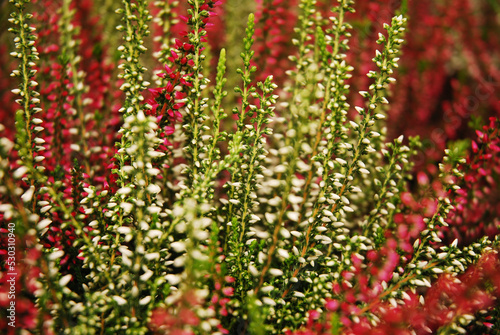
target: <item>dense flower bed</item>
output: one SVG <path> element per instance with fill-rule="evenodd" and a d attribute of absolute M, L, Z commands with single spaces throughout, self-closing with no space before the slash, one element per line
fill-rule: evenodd
<path fill-rule="evenodd" d="M 500 119 L 500 8 L 494 1 L 282 0 L 161 0 L 12 0 L 0 3 L 0 268 L 0 332 L 12 335 L 21 329 L 34 334 L 379 334 L 495 334 L 500 332 L 500 275 L 498 258 L 500 203 Z"/>

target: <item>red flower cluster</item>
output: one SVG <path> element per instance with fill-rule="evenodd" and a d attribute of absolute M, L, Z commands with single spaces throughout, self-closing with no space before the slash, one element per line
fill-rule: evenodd
<path fill-rule="evenodd" d="M 187 335 L 194 335 L 193 331 L 187 329 L 188 326 L 198 326 L 200 321 L 193 309 L 193 308 L 199 304 L 195 294 L 185 294 L 182 300 L 177 303 L 179 312 L 173 315 L 163 308 L 158 308 L 153 311 L 150 324 L 151 330 L 156 334 Z"/>
<path fill-rule="evenodd" d="M 498 182 L 500 174 L 500 139 L 499 134 L 500 120 L 491 117 L 489 124 L 476 131 L 477 137 L 472 143 L 472 151 L 467 158 L 467 162 L 460 167 L 464 177 L 460 184 L 461 189 L 457 191 L 455 210 L 453 211 L 449 221 L 450 225 L 445 234 L 449 240 L 459 239 L 460 243 L 467 245 L 477 240 L 483 236 L 493 237 L 499 233 L 500 203 L 500 193 L 498 189 Z"/>
<path fill-rule="evenodd" d="M 4 334 L 15 334 L 16 327 L 22 329 L 32 329 L 36 326 L 36 322 L 39 312 L 35 305 L 33 297 L 39 286 L 38 279 L 41 270 L 35 266 L 37 259 L 41 256 L 39 251 L 32 248 L 28 249 L 24 241 L 17 243 L 15 257 L 18 261 L 15 269 L 16 277 L 7 274 L 12 273 L 6 264 L 0 273 L 0 329 L 9 330 Z M 12 300 L 15 304 L 15 308 L 14 319 L 7 317 L 11 315 L 9 309 Z M 3 257 L 7 257 L 6 250 L 2 247 L 0 254 Z M 8 230 L 4 228 L 0 228 L 0 234 L 8 234 Z M 11 327 L 6 324 L 14 321 L 15 327 Z M 10 299 L 13 294 L 15 296 L 15 300 Z M 27 250 L 26 255 L 22 250 Z M 15 278 L 15 282 L 10 281 Z"/>
<path fill-rule="evenodd" d="M 186 98 L 187 92 L 192 85 L 187 79 L 191 74 L 181 74 L 181 72 L 175 72 L 169 67 L 165 65 L 165 73 L 160 73 L 159 76 L 167 81 L 165 86 L 148 90 L 153 95 L 147 102 L 151 105 L 151 109 L 146 113 L 156 117 L 161 130 L 159 136 L 164 139 L 163 145 L 160 146 L 160 150 L 167 151 L 167 146 L 173 145 L 166 137 L 173 134 L 175 129 L 175 122 L 179 122 L 183 119 L 179 109 L 185 105 L 184 99 Z M 187 43 L 183 44 L 177 39 L 177 43 L 181 45 L 181 50 L 188 51 L 193 47 Z M 186 58 L 185 56 L 179 62 L 182 67 L 187 66 L 192 66 L 192 60 L 184 61 Z M 172 51 L 172 55 L 169 59 L 174 63 L 180 58 L 176 51 Z"/>
<path fill-rule="evenodd" d="M 325 312 L 310 311 L 308 324 L 300 331 L 286 333 L 296 335 L 324 335 L 339 332 L 346 335 L 393 334 L 430 334 L 444 326 L 454 327 L 469 323 L 473 318 L 469 318 L 480 310 L 490 307 L 500 294 L 500 273 L 497 269 L 500 264 L 500 260 L 497 252 L 491 252 L 484 255 L 476 265 L 472 266 L 463 274 L 459 276 L 442 275 L 437 280 L 425 293 L 423 298 L 412 292 L 406 292 L 403 304 L 397 303 L 395 299 L 392 303 L 385 302 L 375 299 L 362 309 L 353 307 L 348 308 L 348 301 L 341 304 L 336 300 L 328 299 L 325 305 Z M 355 301 L 360 296 L 352 296 L 346 300 Z M 359 279 L 357 286 L 367 285 Z M 486 319 L 484 323 L 487 328 L 490 324 Z M 336 287 L 334 292 L 341 289 Z"/>
<path fill-rule="evenodd" d="M 263 81 L 268 75 L 273 75 L 275 83 L 283 83 L 287 77 L 286 70 L 291 68 L 292 64 L 288 57 L 290 53 L 295 47 L 292 45 L 290 37 L 294 35 L 294 30 L 297 20 L 297 12 L 293 10 L 297 4 L 298 0 L 257 0 L 255 36 L 256 34 L 255 47 L 255 56 L 254 60 L 259 70 L 256 80 Z"/>
<path fill-rule="evenodd" d="M 167 147 L 173 145 L 167 138 L 174 133 L 175 127 L 175 123 L 182 121 L 182 115 L 180 109 L 185 106 L 185 100 L 188 95 L 192 86 L 192 69 L 195 64 L 193 58 L 199 56 L 194 53 L 201 54 L 205 47 L 200 47 L 197 51 L 194 45 L 189 42 L 190 35 L 194 34 L 194 30 L 188 32 L 181 32 L 184 42 L 179 39 L 175 39 L 175 43 L 170 50 L 171 55 L 167 58 L 171 66 L 165 65 L 163 73 L 157 74 L 163 80 L 164 86 L 156 88 L 148 89 L 152 96 L 147 102 L 152 108 L 146 114 L 156 116 L 160 129 L 159 136 L 164 140 L 163 145 L 159 146 L 161 150 L 168 151 Z M 221 1 L 209 1 L 204 4 L 199 9 L 203 16 L 198 28 L 199 32 L 203 31 L 210 25 L 209 18 L 215 16 L 214 7 L 220 5 Z M 196 23 L 193 18 L 180 15 L 180 19 L 188 26 L 194 27 Z M 201 36 L 201 42 L 207 42 L 206 36 Z"/>

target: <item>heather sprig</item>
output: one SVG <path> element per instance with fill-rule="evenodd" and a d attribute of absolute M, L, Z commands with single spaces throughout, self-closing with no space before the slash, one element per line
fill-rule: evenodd
<path fill-rule="evenodd" d="M 226 225 L 231 224 L 231 229 L 226 238 L 226 243 L 236 258 L 236 262 L 233 266 L 233 255 L 228 258 L 229 268 L 238 269 L 238 273 L 231 273 L 234 277 L 242 278 L 251 263 L 247 264 L 247 260 L 243 257 L 244 245 L 252 244 L 251 234 L 249 234 L 250 225 L 261 220 L 257 215 L 253 214 L 255 208 L 259 206 L 257 192 L 263 171 L 261 164 L 265 159 L 267 151 L 264 146 L 265 142 L 265 135 L 271 134 L 271 128 L 266 126 L 271 120 L 277 96 L 272 94 L 277 85 L 272 83 L 272 78 L 267 78 L 264 83 L 258 83 L 258 87 L 263 92 L 252 94 L 258 98 L 258 106 L 250 105 L 246 116 L 251 117 L 250 121 L 243 133 L 243 148 L 241 156 L 240 166 L 234 170 L 231 181 L 227 186 L 235 193 L 231 193 L 226 206 L 231 206 L 232 216 L 228 217 Z M 246 286 L 238 288 L 245 292 Z"/>
<path fill-rule="evenodd" d="M 141 61 L 140 56 L 147 50 L 144 44 L 144 39 L 149 33 L 149 29 L 147 24 L 152 18 L 144 1 L 136 1 L 123 0 L 123 7 L 116 10 L 118 14 L 122 14 L 122 19 L 123 25 L 117 26 L 117 30 L 124 32 L 124 43 L 117 48 L 121 54 L 120 58 L 125 61 L 118 66 L 123 72 L 118 75 L 119 79 L 123 78 L 124 82 L 120 88 L 125 94 L 125 98 L 124 105 L 120 108 L 120 112 L 123 113 L 124 119 L 132 115 L 136 115 L 145 109 L 142 102 L 144 99 L 142 92 L 151 84 L 144 79 L 143 75 L 147 70 L 145 66 L 141 65 Z M 126 128 L 122 128 L 122 136 L 118 146 L 117 156 L 119 173 L 117 173 L 119 187 L 125 187 L 127 183 L 127 174 L 123 172 L 123 168 L 133 157 L 126 150 L 134 146 L 134 137 L 130 134 L 130 130 Z"/>
<path fill-rule="evenodd" d="M 35 67 L 39 59 L 35 43 L 34 29 L 30 24 L 31 14 L 25 12 L 29 1 L 12 1 L 16 10 L 11 16 L 10 22 L 15 26 L 9 30 L 15 34 L 14 39 L 17 51 L 11 54 L 21 60 L 18 69 L 13 71 L 13 76 L 21 78 L 20 88 L 12 90 L 14 94 L 19 94 L 21 98 L 17 102 L 24 108 L 17 112 L 16 118 L 17 138 L 17 153 L 20 163 L 11 166 L 19 166 L 11 178 L 6 178 L 7 194 L 22 193 L 20 199 L 13 202 L 19 210 L 9 213 L 9 207 L 3 209 L 3 217 L 11 222 L 11 235 L 26 239 L 25 243 L 18 243 L 19 247 L 40 251 L 40 242 L 52 222 L 51 215 L 53 205 L 46 201 L 39 201 L 39 197 L 48 194 L 63 212 L 66 219 L 70 218 L 71 214 L 66 207 L 62 194 L 56 192 L 57 182 L 51 184 L 44 175 L 45 167 L 38 164 L 46 158 L 38 152 L 46 150 L 43 145 L 46 141 L 36 135 L 43 130 L 41 119 L 34 116 L 41 111 L 39 93 L 32 88 L 38 85 L 34 78 L 36 73 Z M 39 256 L 36 264 L 40 272 L 39 281 L 41 286 L 36 293 L 41 304 L 39 320 L 49 315 L 53 319 L 54 327 L 68 327 L 71 319 L 70 310 L 72 306 L 70 301 L 78 300 L 77 294 L 64 288 L 72 278 L 73 274 L 65 274 L 60 270 L 59 259 L 65 255 L 64 251 L 57 248 L 47 247 Z M 26 191 L 16 190 L 15 179 L 22 179 L 26 174 L 28 187 Z M 73 217 L 75 227 L 81 226 Z"/>
<path fill-rule="evenodd" d="M 23 161 L 22 165 L 33 170 L 38 163 L 46 158 L 37 152 L 45 150 L 42 144 L 46 141 L 36 135 L 44 129 L 41 125 L 43 120 L 34 115 L 42 110 L 38 107 L 40 102 L 39 93 L 34 89 L 38 84 L 34 78 L 36 73 L 35 65 L 38 60 L 38 52 L 35 46 L 36 36 L 34 33 L 35 28 L 29 25 L 32 15 L 26 9 L 27 5 L 29 1 L 22 0 L 20 1 L 11 1 L 16 9 L 11 15 L 9 20 L 14 26 L 8 29 L 15 35 L 14 40 L 16 51 L 11 52 L 11 56 L 18 58 L 20 61 L 18 68 L 12 72 L 12 76 L 19 77 L 21 81 L 18 88 L 15 88 L 12 92 L 20 97 L 16 101 L 21 107 L 16 113 L 16 125 L 17 135 L 16 147 L 19 157 Z M 34 187 L 35 182 L 34 171 L 29 171 L 30 186 Z M 43 171 L 43 166 L 35 168 L 39 171 Z"/>
<path fill-rule="evenodd" d="M 165 65 L 171 65 L 168 60 L 170 56 L 170 50 L 173 43 L 172 28 L 181 21 L 178 16 L 177 10 L 179 6 L 179 1 L 166 0 L 168 1 L 155 1 L 154 4 L 158 11 L 155 16 L 154 21 L 158 27 L 156 36 L 154 36 L 154 42 L 158 44 L 159 48 L 156 52 L 155 57 L 157 57 L 159 62 Z"/>
<path fill-rule="evenodd" d="M 87 125 L 88 119 L 85 114 L 84 107 L 83 94 L 88 91 L 84 79 L 85 72 L 79 70 L 79 63 L 82 59 L 78 54 L 79 41 L 77 37 L 80 27 L 76 27 L 72 24 L 76 9 L 70 9 L 71 1 L 66 0 L 62 3 L 59 23 L 61 51 L 60 57 L 62 70 L 68 74 L 62 78 L 68 76 L 71 81 L 69 92 L 73 97 L 70 107 L 76 112 L 73 118 L 78 119 L 77 126 L 77 134 L 75 134 L 78 139 L 76 145 L 70 147 L 75 151 L 82 152 L 84 158 L 82 164 L 85 168 L 88 175 L 90 172 L 90 165 L 88 161 L 90 154 L 88 143 L 89 137 L 87 130 Z"/>
<path fill-rule="evenodd" d="M 365 112 L 364 108 L 358 107 L 356 108 L 363 118 L 361 122 L 357 123 L 353 121 L 351 126 L 357 134 L 355 145 L 348 143 L 343 146 L 343 152 L 326 151 L 326 158 L 316 157 L 316 161 L 326 160 L 322 169 L 323 173 L 322 181 L 319 185 L 319 194 L 313 211 L 309 218 L 309 223 L 304 238 L 301 242 L 302 248 L 301 254 L 303 258 L 310 249 L 313 239 L 331 243 L 332 238 L 337 239 L 341 237 L 346 238 L 341 229 L 337 234 L 333 233 L 336 229 L 343 227 L 342 219 L 346 214 L 354 211 L 347 197 L 351 190 L 357 190 L 351 183 L 355 174 L 368 174 L 361 157 L 375 150 L 370 144 L 370 139 L 376 135 L 369 130 L 377 119 L 382 119 L 383 115 L 375 113 L 375 104 L 386 98 L 377 97 L 377 87 L 388 84 L 387 74 L 395 64 L 392 60 L 392 56 L 387 56 L 389 52 L 394 53 L 393 44 L 400 44 L 397 33 L 404 21 L 401 17 L 394 19 L 392 27 L 386 26 L 392 38 L 388 39 L 383 52 L 388 58 L 380 58 L 382 54 L 378 52 L 374 60 L 380 68 L 380 73 L 370 73 L 377 85 L 372 87 L 373 95 L 365 92 L 361 93 L 369 100 L 368 105 L 369 111 Z M 316 233 L 316 228 L 328 224 L 333 228 L 330 232 L 331 236 L 326 235 L 323 240 L 321 233 Z M 338 156 L 333 160 L 327 159 L 334 154 Z M 335 138 L 331 136 L 330 142 L 334 142 Z M 392 31 L 396 31 L 396 36 L 391 35 Z M 334 167 L 337 172 L 330 174 Z M 390 66 L 381 66 L 382 62 Z M 346 155 L 348 151 L 350 158 Z"/>
<path fill-rule="evenodd" d="M 403 145 L 403 135 L 391 143 L 387 143 L 387 149 L 383 153 L 385 158 L 388 159 L 388 164 L 384 167 L 378 167 L 376 172 L 380 173 L 380 179 L 375 179 L 374 183 L 376 187 L 374 198 L 376 203 L 363 224 L 363 235 L 373 236 L 374 240 L 377 236 L 383 239 L 384 234 L 387 229 L 394 228 L 394 217 L 397 212 L 397 207 L 400 203 L 400 192 L 404 190 L 404 184 L 412 168 L 411 157 L 414 153 L 420 142 L 415 138 L 411 139 L 410 147 Z M 367 231 L 372 231 L 371 235 Z"/>
<path fill-rule="evenodd" d="M 256 67 L 250 64 L 254 53 L 252 50 L 254 29 L 254 15 L 250 14 L 247 22 L 246 35 L 243 42 L 243 52 L 239 55 L 243 61 L 243 68 L 239 68 L 237 72 L 241 77 L 242 82 L 241 87 L 234 87 L 235 92 L 241 96 L 241 106 L 234 108 L 232 112 L 237 118 L 237 132 L 235 136 L 241 136 L 248 135 L 252 130 L 256 130 L 251 123 L 246 127 L 246 121 L 248 117 L 253 117 L 257 110 L 257 106 L 250 106 L 250 99 L 253 93 L 257 90 L 252 84 L 252 73 L 256 71 Z M 241 199 L 245 185 L 243 185 L 246 181 L 242 174 L 243 157 L 241 157 L 238 163 L 230 168 L 231 177 L 231 181 L 224 186 L 227 188 L 228 199 L 225 199 L 223 209 L 225 212 L 225 225 L 224 229 L 226 236 L 224 243 L 224 249 L 227 249 L 231 229 L 237 230 L 237 226 L 232 226 L 233 214 L 238 211 L 238 206 L 241 205 L 248 207 L 248 197 L 246 204 L 242 204 Z M 235 241 L 239 240 L 241 235 L 233 231 L 232 235 Z M 251 141 L 244 146 L 251 150 L 253 149 Z M 250 179 L 254 178 L 255 173 L 249 173 Z M 234 247 L 238 247 L 235 243 Z"/>
<path fill-rule="evenodd" d="M 125 103 L 121 111 L 126 117 L 132 114 L 137 114 L 141 108 L 140 105 L 144 99 L 141 94 L 150 84 L 144 80 L 143 75 L 147 69 L 141 63 L 140 56 L 148 50 L 144 45 L 144 39 L 150 32 L 147 24 L 152 18 L 144 1 L 131 1 L 123 0 L 123 7 L 116 10 L 117 14 L 122 14 L 122 25 L 117 26 L 118 31 L 124 32 L 124 43 L 117 48 L 121 52 L 121 57 L 124 61 L 119 67 L 124 72 L 118 76 L 126 81 L 121 85 L 121 90 L 125 92 L 126 98 Z"/>
<path fill-rule="evenodd" d="M 185 151 L 190 157 L 188 165 L 185 172 L 187 175 L 186 186 L 190 187 L 194 181 L 204 173 L 203 168 L 200 164 L 199 160 L 201 155 L 205 153 L 206 149 L 201 137 L 203 133 L 209 127 L 205 124 L 209 117 L 205 111 L 207 106 L 208 98 L 202 97 L 202 92 L 206 87 L 208 83 L 208 79 L 203 76 L 203 62 L 206 56 L 202 53 L 206 39 L 206 27 L 209 17 L 214 14 L 210 11 L 218 4 L 214 1 L 188 0 L 189 5 L 187 23 L 191 30 L 187 36 L 191 52 L 187 57 L 180 58 L 181 64 L 188 61 L 190 67 L 189 78 L 189 82 L 192 86 L 186 98 L 186 109 L 188 112 L 184 117 L 184 130 L 187 137 Z M 175 54 L 173 50 L 173 58 L 177 58 Z"/>

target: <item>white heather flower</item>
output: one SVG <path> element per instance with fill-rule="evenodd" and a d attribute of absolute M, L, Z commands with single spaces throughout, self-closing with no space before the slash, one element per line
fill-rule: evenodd
<path fill-rule="evenodd" d="M 149 150 L 151 151 L 147 151 L 149 152 L 147 153 L 149 157 L 154 158 L 162 157 L 166 154 L 165 153 L 152 150 Z"/>
<path fill-rule="evenodd" d="M 201 241 L 206 240 L 210 237 L 210 234 L 206 231 L 201 230 L 197 230 L 192 233 L 194 238 Z"/>
<path fill-rule="evenodd" d="M 270 235 L 267 231 L 261 230 L 256 229 L 255 232 L 257 237 L 263 239 L 267 239 L 269 236 Z"/>
<path fill-rule="evenodd" d="M 116 193 L 122 195 L 127 195 L 131 193 L 132 189 L 133 188 L 127 187 L 123 187 L 119 189 L 118 189 Z"/>
<path fill-rule="evenodd" d="M 257 215 L 253 214 L 251 214 L 251 219 L 253 223 L 256 222 L 260 221 L 260 219 Z"/>
<path fill-rule="evenodd" d="M 288 197 L 288 201 L 293 204 L 300 204 L 302 202 L 303 198 L 301 196 L 297 196 L 293 194 L 290 194 Z"/>
<path fill-rule="evenodd" d="M 283 249 L 279 248 L 277 251 L 280 256 L 286 259 L 289 258 L 289 254 L 288 251 L 287 251 Z"/>
<path fill-rule="evenodd" d="M 426 284 L 423 280 L 417 279 L 414 280 L 415 285 L 420 286 L 426 286 Z"/>
<path fill-rule="evenodd" d="M 338 157 L 335 159 L 339 164 L 343 165 L 347 165 L 347 161 L 346 161 L 343 159 Z"/>
<path fill-rule="evenodd" d="M 148 174 L 152 176 L 156 176 L 156 175 L 160 174 L 161 171 L 159 169 L 155 168 L 148 168 L 147 171 Z"/>
<path fill-rule="evenodd" d="M 331 199 L 336 200 L 342 199 L 340 197 L 340 196 L 334 193 L 332 193 L 329 195 Z"/>
<path fill-rule="evenodd" d="M 76 303 L 70 310 L 70 314 L 79 314 L 84 311 L 84 307 L 82 303 Z"/>
<path fill-rule="evenodd" d="M 283 271 L 279 269 L 273 268 L 272 267 L 269 271 L 269 273 L 273 276 L 278 277 L 276 276 L 281 276 L 283 275 Z"/>
<path fill-rule="evenodd" d="M 147 206 L 147 211 L 151 214 L 159 214 L 161 210 L 161 207 L 155 206 L 149 206 L 148 208 Z"/>
<path fill-rule="evenodd" d="M 273 198 L 268 201 L 268 204 L 272 206 L 278 206 L 281 202 L 281 198 L 278 196 L 277 196 Z"/>
<path fill-rule="evenodd" d="M 161 189 L 158 185 L 154 184 L 150 184 L 149 186 L 148 184 L 147 191 L 151 194 L 156 194 L 160 193 Z"/>
<path fill-rule="evenodd" d="M 120 206 L 124 211 L 125 215 L 126 214 L 130 213 L 133 208 L 133 204 L 126 202 L 122 203 L 121 202 Z"/>
<path fill-rule="evenodd" d="M 326 209 L 324 209 L 323 212 L 324 215 L 327 216 L 333 216 L 333 213 L 330 211 Z"/>
<path fill-rule="evenodd" d="M 276 215 L 268 212 L 267 211 L 264 215 L 267 222 L 269 223 L 273 223 L 276 218 Z"/>
<path fill-rule="evenodd" d="M 45 213 L 49 211 L 52 207 L 51 205 L 46 205 L 48 206 L 42 206 L 44 207 L 40 208 L 40 213 Z"/>
<path fill-rule="evenodd" d="M 161 237 L 163 233 L 162 231 L 157 229 L 152 229 L 154 230 L 151 230 L 147 232 L 147 236 L 154 239 L 155 238 L 159 238 Z"/>
<path fill-rule="evenodd" d="M 117 227 L 117 232 L 121 234 L 126 235 L 131 233 L 131 229 L 132 228 L 123 226 L 118 228 Z M 96 223 L 97 225 L 97 220 Z"/>
<path fill-rule="evenodd" d="M 176 285 L 180 283 L 181 279 L 181 277 L 179 275 L 169 274 L 165 276 L 165 278 L 169 283 L 171 285 Z"/>
<path fill-rule="evenodd" d="M 343 209 L 345 212 L 354 212 L 354 209 L 349 206 L 344 206 Z"/>
<path fill-rule="evenodd" d="M 186 250 L 186 246 L 184 242 L 177 241 L 170 244 L 171 248 L 176 252 L 181 252 Z"/>
<path fill-rule="evenodd" d="M 25 166 L 21 166 L 21 167 L 14 171 L 13 176 L 15 179 L 19 179 L 25 175 L 28 170 L 29 169 Z"/>
<path fill-rule="evenodd" d="M 121 170 L 122 171 L 126 173 L 127 174 L 129 174 L 133 172 L 134 168 L 135 167 L 128 165 L 126 165 L 122 167 Z"/>
<path fill-rule="evenodd" d="M 286 172 L 286 167 L 283 165 L 279 165 L 275 167 L 275 172 L 278 173 L 282 173 Z"/>
<path fill-rule="evenodd" d="M 296 291 L 292 294 L 296 297 L 301 298 L 305 298 L 305 295 L 301 292 Z"/>
<path fill-rule="evenodd" d="M 298 222 L 300 215 L 298 212 L 287 212 L 287 216 L 289 220 L 296 222 Z"/>
<path fill-rule="evenodd" d="M 259 272 L 255 266 L 251 264 L 249 266 L 249 271 L 252 275 L 252 276 L 256 277 L 259 276 Z"/>
<path fill-rule="evenodd" d="M 128 257 L 126 255 L 122 255 L 122 261 L 123 265 L 125 265 L 127 267 L 132 267 L 132 260 Z"/>
<path fill-rule="evenodd" d="M 359 171 L 363 174 L 370 174 L 370 171 L 364 168 L 360 168 Z"/>
<path fill-rule="evenodd" d="M 160 254 L 157 252 L 153 253 L 149 253 L 144 256 L 147 260 L 151 260 L 158 259 L 160 258 Z"/>
<path fill-rule="evenodd" d="M 69 274 L 64 276 L 59 280 L 59 286 L 64 287 L 69 283 L 72 278 L 72 276 L 73 275 Z"/>
<path fill-rule="evenodd" d="M 264 297 L 263 299 L 262 297 L 262 302 L 267 305 L 272 306 L 276 306 L 276 302 L 272 299 L 268 297 Z"/>
<path fill-rule="evenodd" d="M 42 230 L 52 223 L 53 222 L 49 219 L 44 219 L 42 220 L 37 224 L 37 228 L 38 230 Z"/>
<path fill-rule="evenodd" d="M 154 274 L 153 271 L 152 271 L 148 269 L 144 274 L 140 276 L 140 279 L 145 282 L 149 280 L 152 276 Z"/>
<path fill-rule="evenodd" d="M 151 296 L 147 296 L 143 298 L 139 301 L 140 306 L 141 305 L 147 305 L 151 300 Z"/>
<path fill-rule="evenodd" d="M 282 227 L 280 230 L 281 235 L 286 239 L 290 238 L 291 237 L 290 233 L 287 228 Z"/>
<path fill-rule="evenodd" d="M 118 249 L 121 254 L 126 256 L 129 257 L 133 256 L 133 252 L 130 250 L 129 250 L 127 246 L 120 246 Z"/>
<path fill-rule="evenodd" d="M 113 296 L 113 301 L 114 299 L 116 303 L 121 306 L 126 304 L 127 303 L 126 299 L 123 298 L 119 296 Z"/>
<path fill-rule="evenodd" d="M 30 188 L 21 196 L 21 200 L 26 203 L 31 201 L 33 197 L 35 188 L 34 186 L 30 186 Z"/>
<path fill-rule="evenodd" d="M 55 260 L 64 256 L 64 251 L 60 250 L 58 250 L 52 253 L 48 256 L 49 260 Z"/>
<path fill-rule="evenodd" d="M 301 160 L 300 159 L 297 163 L 297 167 L 299 171 L 304 172 L 306 172 L 310 170 L 311 168 L 312 167 Z M 280 183 L 278 180 L 278 187 Z"/>
<path fill-rule="evenodd" d="M 265 286 L 261 288 L 261 291 L 264 293 L 268 293 L 274 290 L 275 287 L 271 285 L 267 286 Z"/>

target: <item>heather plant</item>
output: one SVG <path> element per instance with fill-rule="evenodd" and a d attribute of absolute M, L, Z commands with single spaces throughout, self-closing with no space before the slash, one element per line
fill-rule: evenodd
<path fill-rule="evenodd" d="M 367 43 L 374 52 L 357 61 L 348 50 L 360 37 L 354 1 L 239 1 L 256 9 L 255 15 L 227 2 L 207 0 L 170 1 L 122 0 L 95 5 L 90 1 L 10 0 L 8 8 L 12 58 L 10 88 L 17 105 L 5 103 L 0 148 L 0 203 L 2 270 L 0 281 L 1 329 L 10 334 L 20 329 L 39 334 L 401 334 L 498 332 L 499 261 L 497 184 L 499 177 L 499 121 L 494 117 L 470 139 L 449 143 L 433 173 L 423 174 L 415 170 L 415 159 L 423 144 L 419 137 L 389 136 L 394 88 L 412 6 L 403 2 Z M 8 113 L 15 109 L 15 123 Z M 243 29 L 224 34 L 224 29 Z"/>

